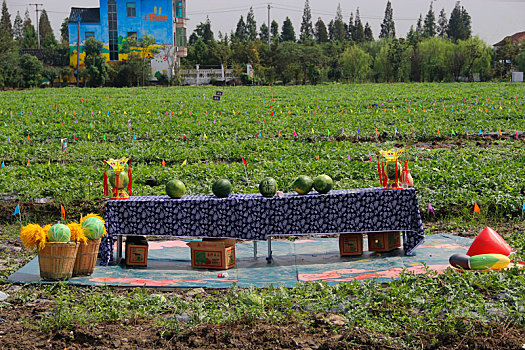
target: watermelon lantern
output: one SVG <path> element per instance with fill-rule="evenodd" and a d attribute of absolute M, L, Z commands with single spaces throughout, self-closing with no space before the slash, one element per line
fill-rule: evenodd
<path fill-rule="evenodd" d="M 88 239 L 93 240 L 97 240 L 103 236 L 105 228 L 104 223 L 100 219 L 93 217 L 89 217 L 91 218 L 88 218 L 82 222 L 82 229 L 84 234 Z"/>
<path fill-rule="evenodd" d="M 277 185 L 276 180 L 270 177 L 266 177 L 260 182 L 259 187 L 259 191 L 263 197 L 272 197 L 276 194 L 277 190 Z"/>
<path fill-rule="evenodd" d="M 127 188 L 129 182 L 129 178 L 127 172 L 123 171 L 122 170 L 119 174 L 119 181 L 118 188 L 119 190 Z M 116 189 L 117 185 L 116 184 L 116 174 L 117 173 L 113 172 L 108 177 L 109 182 L 113 189 Z"/>
<path fill-rule="evenodd" d="M 316 191 L 321 194 L 325 194 L 329 192 L 332 188 L 333 184 L 333 180 L 327 175 L 323 174 L 316 177 L 313 182 L 313 185 Z"/>
<path fill-rule="evenodd" d="M 105 165 L 104 178 L 104 195 L 109 196 L 109 190 L 108 181 L 112 188 L 112 193 L 110 199 L 127 199 L 131 193 L 132 189 L 132 174 L 130 162 L 130 158 L 122 158 L 117 160 L 113 159 L 108 160 L 104 161 Z M 108 177 L 106 166 L 109 165 L 112 170 Z M 127 164 L 128 168 L 126 173 L 125 169 Z"/>
<path fill-rule="evenodd" d="M 52 226 L 49 229 L 47 233 L 48 241 L 51 242 L 55 243 L 62 242 L 69 242 L 71 238 L 71 232 L 69 228 L 65 225 L 60 223 Z"/>
<path fill-rule="evenodd" d="M 175 199 L 179 199 L 184 195 L 186 194 L 186 188 L 185 184 L 181 181 L 177 179 L 169 181 L 166 185 L 166 194 L 171 198 Z"/>
<path fill-rule="evenodd" d="M 308 194 L 311 190 L 313 186 L 313 181 L 310 177 L 305 175 L 301 175 L 294 181 L 293 186 L 296 192 L 302 195 Z"/>
<path fill-rule="evenodd" d="M 212 191 L 214 195 L 220 198 L 224 198 L 229 196 L 231 194 L 232 188 L 231 182 L 227 179 L 220 179 L 216 181 L 215 181 L 212 186 Z"/>

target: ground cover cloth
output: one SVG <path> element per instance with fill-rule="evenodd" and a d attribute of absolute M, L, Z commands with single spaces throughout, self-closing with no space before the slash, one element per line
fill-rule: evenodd
<path fill-rule="evenodd" d="M 224 198 L 218 198 L 213 195 L 190 195 L 177 199 L 172 199 L 167 196 L 136 196 L 128 199 L 107 201 L 105 221 L 106 220 L 108 234 L 101 242 L 100 252 L 101 264 L 106 266 L 113 256 L 113 246 L 117 235 L 153 235 L 162 236 L 234 238 L 244 240 L 265 240 L 272 235 L 291 235 L 366 232 L 399 231 L 407 231 L 407 236 L 404 242 L 405 255 L 411 255 L 416 247 L 424 241 L 424 232 L 415 189 L 385 190 L 372 188 L 368 189 L 357 189 L 335 190 L 323 195 L 314 192 L 307 195 L 299 195 L 295 193 L 287 193 L 282 197 L 265 198 L 259 194 L 237 194 Z"/>
<path fill-rule="evenodd" d="M 416 274 L 425 273 L 426 269 L 441 272 L 449 267 L 448 259 L 452 254 L 459 253 L 465 254 L 472 242 L 469 238 L 439 234 L 426 236 L 425 243 L 416 248 L 416 256 L 406 256 L 401 248 L 387 253 L 369 253 L 366 236 L 364 240 L 364 251 L 362 256 L 340 257 L 337 238 L 320 238 L 288 240 L 273 240 L 272 245 L 274 263 L 268 264 L 265 258 L 267 243 L 260 241 L 258 259 L 253 259 L 252 242 L 236 243 L 236 267 L 225 271 L 191 268 L 190 249 L 183 240 L 149 241 L 148 267 L 144 268 L 125 267 L 121 265 L 96 266 L 92 276 L 71 278 L 67 283 L 75 285 L 117 286 L 188 287 L 227 288 L 235 283 L 241 287 L 255 286 L 259 287 L 278 286 L 293 287 L 299 282 L 325 282 L 331 285 L 354 280 L 385 282 L 398 278 L 403 270 Z M 19 283 L 54 283 L 40 281 L 38 260 L 36 256 L 33 260 L 9 277 L 9 281 Z M 227 272 L 228 278 L 218 278 L 220 272 Z"/>

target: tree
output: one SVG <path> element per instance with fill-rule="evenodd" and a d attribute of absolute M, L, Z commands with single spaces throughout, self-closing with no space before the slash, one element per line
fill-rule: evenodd
<path fill-rule="evenodd" d="M 364 30 L 360 17 L 359 8 L 357 8 L 354 26 L 355 30 L 355 34 L 353 38 L 353 39 L 356 43 L 360 43 L 365 41 L 364 36 Z"/>
<path fill-rule="evenodd" d="M 286 17 L 285 21 L 283 23 L 281 34 L 281 41 L 285 42 L 286 41 L 291 41 L 295 42 L 296 40 L 295 34 L 294 30 L 293 25 L 289 17 Z"/>
<path fill-rule="evenodd" d="M 465 40 L 471 37 L 471 21 L 470 16 L 464 8 L 460 6 L 459 0 L 452 11 L 448 24 L 447 33 L 448 37 L 452 39 L 455 42 L 459 40 Z"/>
<path fill-rule="evenodd" d="M 370 42 L 374 41 L 374 39 L 373 35 L 372 30 L 368 22 L 367 22 L 364 29 L 364 41 L 366 42 Z"/>
<path fill-rule="evenodd" d="M 142 85 L 144 86 L 146 81 L 150 80 L 151 71 L 150 66 L 150 61 L 154 56 L 155 54 L 159 53 L 159 49 L 156 45 L 157 41 L 153 36 L 149 35 L 144 35 L 139 38 L 132 36 L 127 38 L 122 47 L 122 53 L 129 53 L 131 56 L 138 55 L 142 62 L 141 66 L 142 74 Z M 197 39 L 202 41 L 202 38 Z"/>
<path fill-rule="evenodd" d="M 42 63 L 34 56 L 27 54 L 25 54 L 20 57 L 20 66 L 23 79 L 25 87 L 30 87 L 28 88 L 37 87 L 41 84 L 42 78 L 40 74 L 43 68 Z"/>
<path fill-rule="evenodd" d="M 109 74 L 110 68 L 105 59 L 102 55 L 103 43 L 97 40 L 93 37 L 89 37 L 91 38 L 86 39 L 84 44 L 85 60 L 84 60 L 86 67 L 86 73 L 89 78 L 88 80 L 88 84 L 93 87 L 99 87 L 105 85 L 109 78 Z"/>
<path fill-rule="evenodd" d="M 48 47 L 54 44 L 56 45 L 56 41 L 49 19 L 46 10 L 42 10 L 39 21 L 39 30 L 40 42 L 42 46 L 47 47 Z"/>
<path fill-rule="evenodd" d="M 13 41 L 13 28 L 12 26 L 10 14 L 7 7 L 6 1 L 4 0 L 2 4 L 2 12 L 0 20 L 0 36 L 9 38 Z"/>
<path fill-rule="evenodd" d="M 247 34 L 246 25 L 244 21 L 242 14 L 236 26 L 235 36 L 239 41 L 243 42 L 247 40 Z"/>
<path fill-rule="evenodd" d="M 194 31 L 195 36 L 193 38 L 191 44 L 195 42 L 197 38 L 201 38 L 204 42 L 206 44 L 208 44 L 214 40 L 214 35 L 211 29 L 211 22 L 208 17 L 206 17 L 206 21 L 197 25 Z"/>
<path fill-rule="evenodd" d="M 341 65 L 344 77 L 352 81 L 357 81 L 361 82 L 367 80 L 371 69 L 372 60 L 370 55 L 356 45 L 352 45 L 352 46 L 346 49 L 339 59 L 339 64 Z"/>
<path fill-rule="evenodd" d="M 306 0 L 305 3 L 302 20 L 300 32 L 300 41 L 304 43 L 304 42 L 312 40 L 314 33 L 312 22 L 312 18 L 311 11 L 309 3 L 309 0 Z"/>
<path fill-rule="evenodd" d="M 332 27 L 333 35 L 332 33 L 333 40 L 341 42 L 345 40 L 346 36 L 346 31 L 345 24 L 343 21 L 342 11 L 339 3 L 338 5 L 335 19 L 333 23 L 333 29 Z"/>
<path fill-rule="evenodd" d="M 61 25 L 60 32 L 61 44 L 67 46 L 69 46 L 69 20 L 67 16 L 63 21 Z"/>
<path fill-rule="evenodd" d="M 432 37 L 436 35 L 436 31 L 435 14 L 434 14 L 432 2 L 431 1 L 430 6 L 430 7 L 427 13 L 424 21 L 423 32 L 423 36 L 427 38 Z"/>
<path fill-rule="evenodd" d="M 246 25 L 245 29 L 248 42 L 249 41 L 255 41 L 257 37 L 257 29 L 253 9 L 251 6 L 250 9 L 247 15 L 246 21 Z"/>
<path fill-rule="evenodd" d="M 393 10 L 391 5 L 390 0 L 388 0 L 385 11 L 385 15 L 383 21 L 381 25 L 381 30 L 379 36 L 379 38 L 395 38 L 396 35 L 395 30 L 395 25 L 393 17 Z"/>
<path fill-rule="evenodd" d="M 314 35 L 317 42 L 320 43 L 328 42 L 329 40 L 328 36 L 328 32 L 325 24 L 321 18 L 320 16 L 315 24 L 315 28 Z"/>
<path fill-rule="evenodd" d="M 14 21 L 13 26 L 13 36 L 14 40 L 18 42 L 23 38 L 24 30 L 24 26 L 23 21 L 20 15 L 19 11 L 17 11 L 17 14 Z"/>
<path fill-rule="evenodd" d="M 37 48 L 37 35 L 34 27 L 31 23 L 30 21 L 25 21 L 24 28 L 24 34 L 20 44 L 21 49 L 22 48 L 26 48 L 28 49 Z"/>
<path fill-rule="evenodd" d="M 423 23 L 423 19 L 421 13 L 417 22 L 416 28 L 416 32 L 419 37 L 422 37 L 424 32 Z"/>
<path fill-rule="evenodd" d="M 446 17 L 446 14 L 444 9 L 443 8 L 440 12 L 437 23 L 437 26 L 436 30 L 438 37 L 442 38 L 442 39 L 446 36 L 448 25 L 448 21 Z"/>
<path fill-rule="evenodd" d="M 347 36 L 348 40 L 355 40 L 356 33 L 355 30 L 355 24 L 354 26 L 355 21 L 353 13 L 353 11 L 350 15 L 349 21 L 347 29 Z"/>
<path fill-rule="evenodd" d="M 266 42 L 268 39 L 268 25 L 267 27 L 266 23 L 263 23 L 260 28 L 259 31 L 259 36 L 260 40 Z"/>
<path fill-rule="evenodd" d="M 271 37 L 272 41 L 275 40 L 279 41 L 279 34 L 278 23 L 274 20 L 272 20 L 270 29 Z"/>

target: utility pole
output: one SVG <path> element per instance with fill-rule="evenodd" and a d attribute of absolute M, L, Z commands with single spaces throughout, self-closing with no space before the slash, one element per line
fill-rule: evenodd
<path fill-rule="evenodd" d="M 271 30 L 270 15 L 271 5 L 269 2 L 267 9 L 268 7 L 268 46 L 271 46 Z"/>
<path fill-rule="evenodd" d="M 39 6 L 43 6 L 43 4 L 29 4 L 29 6 L 35 6 L 36 16 L 37 35 L 37 39 L 38 49 L 40 49 L 40 43 L 39 26 L 39 13 L 40 11 Z"/>

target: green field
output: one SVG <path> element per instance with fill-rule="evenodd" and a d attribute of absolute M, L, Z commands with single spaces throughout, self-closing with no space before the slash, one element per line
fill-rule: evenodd
<path fill-rule="evenodd" d="M 218 88 L 208 87 L 109 89 L 67 89 L 14 91 L 0 93 L 0 159 L 6 166 L 0 170 L 0 194 L 17 202 L 29 202 L 48 196 L 58 206 L 75 207 L 74 203 L 98 203 L 103 197 L 103 159 L 131 156 L 134 174 L 134 195 L 164 194 L 164 183 L 175 177 L 186 183 L 189 193 L 210 193 L 211 182 L 220 177 L 227 177 L 233 182 L 235 193 L 256 192 L 258 183 L 265 175 L 276 178 L 280 190 L 291 191 L 291 182 L 302 173 L 312 177 L 325 172 L 335 180 L 334 189 L 379 186 L 375 154 L 378 149 L 408 146 L 408 157 L 423 214 L 431 203 L 438 216 L 453 214 L 470 215 L 475 201 L 479 204 L 484 215 L 509 218 L 520 216 L 525 198 L 522 193 L 525 158 L 522 133 L 525 129 L 524 94 L 520 84 L 379 84 L 282 87 L 226 87 L 220 102 L 212 99 Z M 62 164 L 64 157 L 60 144 L 61 138 L 69 138 L 68 164 Z M 161 186 L 151 187 L 144 184 L 149 176 L 155 176 Z M 249 162 L 247 180 L 241 158 Z"/>

